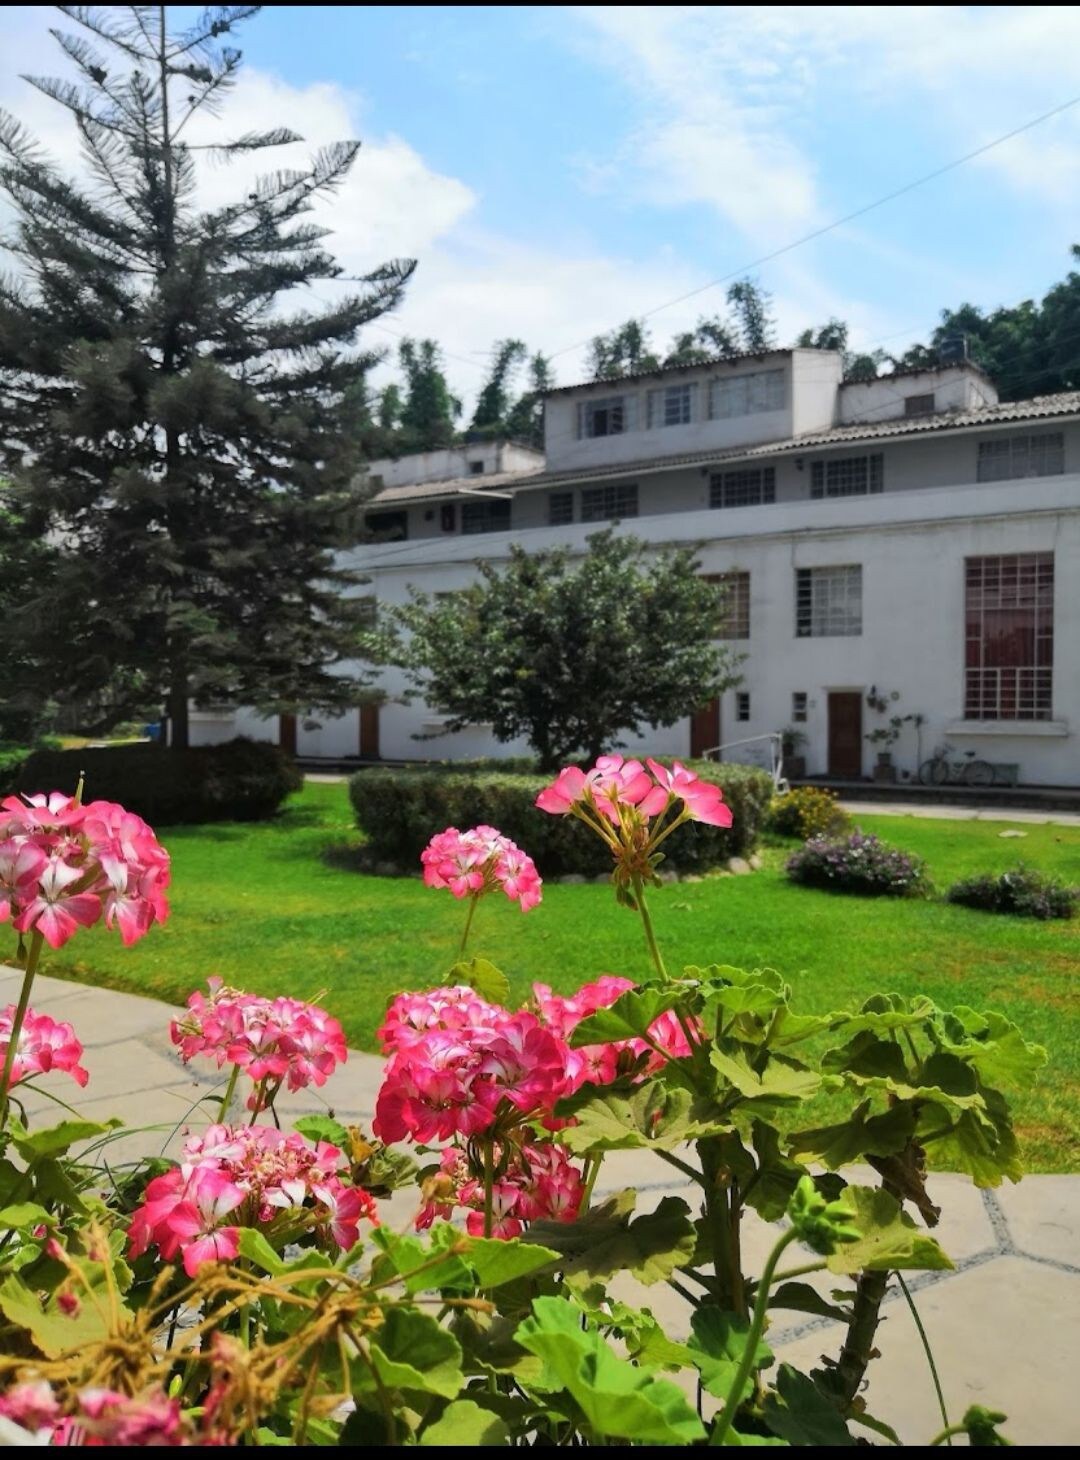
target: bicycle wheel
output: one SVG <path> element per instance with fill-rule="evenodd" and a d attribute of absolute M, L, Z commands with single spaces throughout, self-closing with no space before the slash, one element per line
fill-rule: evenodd
<path fill-rule="evenodd" d="M 944 785 L 948 778 L 948 766 L 946 760 L 941 757 L 936 757 L 925 760 L 920 767 L 918 774 L 920 782 L 925 785 Z"/>
<path fill-rule="evenodd" d="M 995 778 L 994 768 L 990 763 L 980 760 L 973 760 L 965 767 L 964 776 L 964 783 L 973 786 L 986 786 L 992 784 Z"/>

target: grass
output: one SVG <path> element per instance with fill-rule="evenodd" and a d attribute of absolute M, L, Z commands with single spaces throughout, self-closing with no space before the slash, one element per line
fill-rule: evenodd
<path fill-rule="evenodd" d="M 357 840 L 344 785 L 309 784 L 277 821 L 167 829 L 162 836 L 173 857 L 173 917 L 131 950 L 97 928 L 48 958 L 43 971 L 181 1002 L 212 972 L 251 991 L 323 997 L 355 1045 L 370 1048 L 387 996 L 401 988 L 430 986 L 445 974 L 458 947 L 464 910 L 448 893 L 426 890 L 418 880 L 364 877 L 351 869 L 346 848 Z M 1016 1097 L 1017 1125 L 1030 1169 L 1080 1171 L 1080 922 L 1019 920 L 933 902 L 859 899 L 791 885 L 781 874 L 787 845 L 765 849 L 766 868 L 756 875 L 665 886 L 650 897 L 654 921 L 669 966 L 712 962 L 775 966 L 793 983 L 799 1008 L 821 1011 L 853 1005 L 875 990 L 927 994 L 944 1005 L 965 1004 L 1003 1012 L 1049 1051 L 1050 1063 L 1037 1091 Z M 616 905 L 609 887 L 549 885 L 541 908 L 525 916 L 502 899 L 489 898 L 477 913 L 469 951 L 497 962 L 522 998 L 535 979 L 567 992 L 602 971 L 641 975 L 649 967 L 638 919 Z M 866 815 L 863 828 L 925 858 L 939 888 L 973 871 L 1001 871 L 1022 860 L 1080 884 L 1080 828 L 1028 825 L 1023 839 L 1002 839 L 1005 824 Z"/>

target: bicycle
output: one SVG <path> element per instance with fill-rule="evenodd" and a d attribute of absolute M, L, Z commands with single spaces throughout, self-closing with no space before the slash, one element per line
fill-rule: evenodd
<path fill-rule="evenodd" d="M 918 772 L 918 780 L 925 785 L 965 784 L 972 786 L 984 786 L 992 784 L 995 778 L 994 768 L 990 763 L 976 758 L 976 751 L 964 751 L 964 759 L 949 760 L 948 756 L 954 747 L 942 744 L 935 751 L 932 757 L 921 763 Z"/>

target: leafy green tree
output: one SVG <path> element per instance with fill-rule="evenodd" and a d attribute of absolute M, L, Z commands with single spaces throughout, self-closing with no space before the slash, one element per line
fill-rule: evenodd
<path fill-rule="evenodd" d="M 543 355 L 536 353 L 529 362 L 529 386 L 519 397 L 506 418 L 505 435 L 510 439 L 520 441 L 539 449 L 544 449 L 544 394 L 555 385 L 555 378 L 549 362 Z"/>
<path fill-rule="evenodd" d="M 815 329 L 807 328 L 796 338 L 796 347 L 841 351 L 843 361 L 843 378 L 847 381 L 868 381 L 877 378 L 881 365 L 890 358 L 884 351 L 854 352 L 848 348 L 849 327 L 846 323 L 832 316 L 826 324 Z"/>
<path fill-rule="evenodd" d="M 750 279 L 743 279 L 732 283 L 727 292 L 727 301 L 735 318 L 741 349 L 746 352 L 763 353 L 775 348 L 775 324 L 771 311 L 771 295 Z"/>
<path fill-rule="evenodd" d="M 507 422 L 511 409 L 511 385 L 516 370 L 527 359 L 527 348 L 523 340 L 507 339 L 497 342 L 494 347 L 491 370 L 479 395 L 469 430 L 470 434 L 491 440 L 504 437 L 507 433 Z"/>
<path fill-rule="evenodd" d="M 565 548 L 530 554 L 516 546 L 505 569 L 478 562 L 479 581 L 441 600 L 414 588 L 409 604 L 388 606 L 368 644 L 375 659 L 404 668 L 412 696 L 421 697 L 446 719 L 447 732 L 478 722 L 490 723 L 499 742 L 526 738 L 545 770 L 582 755 L 592 757 L 617 747 L 620 735 L 673 724 L 738 680 L 738 657 L 714 638 L 725 592 L 703 578 L 693 549 L 668 547 L 656 553 L 635 538 L 616 536 L 610 528 L 591 537 L 585 558 L 576 561 Z"/>
<path fill-rule="evenodd" d="M 653 351 L 647 327 L 640 321 L 631 319 L 606 334 L 595 336 L 591 343 L 588 368 L 592 379 L 615 379 L 660 368 L 660 358 Z"/>
<path fill-rule="evenodd" d="M 449 389 L 438 343 L 430 339 L 417 340 L 403 339 L 399 347 L 399 358 L 405 379 L 405 392 L 400 414 L 399 453 L 424 451 L 452 445 L 457 439 L 456 422 L 463 404 Z"/>
<path fill-rule="evenodd" d="M 70 113 L 84 149 L 80 178 L 65 177 L 10 115 L 0 115 L 0 188 L 15 213 L 8 245 L 17 271 L 0 285 L 0 467 L 12 480 L 18 514 L 29 536 L 59 546 L 55 575 L 27 584 L 27 652 L 49 665 L 54 686 L 75 699 L 119 682 L 135 700 L 112 706 L 118 720 L 152 697 L 167 698 L 175 745 L 187 744 L 189 700 L 233 699 L 271 711 L 354 702 L 356 686 L 332 671 L 355 643 L 355 617 L 333 554 L 357 535 L 357 450 L 351 393 L 378 356 L 357 350 L 359 330 L 398 302 L 414 265 L 396 260 L 349 284 L 329 307 L 290 306 L 292 292 L 342 278 L 310 209 L 345 180 L 360 144 L 350 140 L 320 149 L 306 167 L 271 172 L 224 206 L 205 209 L 198 202 L 197 158 L 256 154 L 302 140 L 285 125 L 197 147 L 187 127 L 197 112 L 215 113 L 234 82 L 241 57 L 228 38 L 258 7 L 212 7 L 186 29 L 171 34 L 165 6 L 60 7 L 79 31 L 55 35 L 80 80 L 28 79 Z"/>

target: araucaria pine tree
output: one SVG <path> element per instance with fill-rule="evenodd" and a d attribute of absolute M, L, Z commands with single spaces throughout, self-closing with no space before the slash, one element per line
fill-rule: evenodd
<path fill-rule="evenodd" d="M 313 204 L 343 183 L 360 145 L 350 140 L 320 149 L 303 168 L 272 171 L 253 185 L 239 180 L 234 203 L 201 206 L 199 168 L 302 141 L 288 126 L 206 141 L 196 114 L 215 116 L 237 74 L 241 55 L 227 40 L 260 6 L 212 7 L 188 30 L 171 31 L 165 6 L 59 7 L 79 33 L 53 32 L 80 80 L 26 79 L 69 111 L 81 139 L 83 164 L 76 180 L 65 176 L 12 117 L 0 114 L 0 187 L 16 214 L 7 242 L 15 266 L 0 284 L 0 473 L 29 532 L 56 545 L 63 558 L 43 590 L 27 582 L 17 632 L 34 640 L 51 681 L 70 698 L 91 697 L 113 684 L 112 719 L 159 698 L 168 703 L 175 745 L 187 744 L 189 701 L 235 699 L 269 711 L 355 703 L 356 684 L 333 673 L 334 662 L 351 654 L 356 630 L 346 574 L 335 568 L 334 553 L 357 535 L 355 402 L 358 384 L 377 357 L 358 348 L 361 326 L 397 304 L 414 264 L 395 260 L 347 281 L 311 215 Z M 314 285 L 325 295 L 323 305 L 291 306 L 289 295 Z"/>

